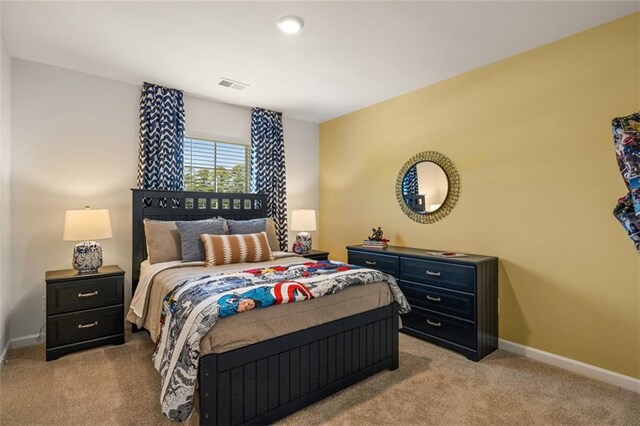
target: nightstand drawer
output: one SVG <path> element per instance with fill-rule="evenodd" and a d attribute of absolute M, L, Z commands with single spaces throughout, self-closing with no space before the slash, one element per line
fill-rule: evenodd
<path fill-rule="evenodd" d="M 391 256 L 382 254 L 351 251 L 348 252 L 348 263 L 369 268 L 376 269 L 382 272 L 384 272 L 397 278 L 399 269 L 399 258 L 396 256 Z"/>
<path fill-rule="evenodd" d="M 47 311 L 49 315 L 64 313 L 112 305 L 121 304 L 123 299 L 123 279 L 120 275 L 114 277 L 94 278 L 90 279 L 52 283 L 47 286 Z"/>
<path fill-rule="evenodd" d="M 475 323 L 454 318 L 417 308 L 412 306 L 412 311 L 402 316 L 402 320 L 403 326 L 428 334 L 471 348 L 476 348 L 476 336 Z"/>
<path fill-rule="evenodd" d="M 406 258 L 402 258 L 401 279 L 461 291 L 475 293 L 475 268 L 470 266 L 416 259 Z"/>
<path fill-rule="evenodd" d="M 123 334 L 124 324 L 124 313 L 122 305 L 117 307 L 101 308 L 74 313 L 51 316 L 47 318 L 47 348 L 69 344 L 112 335 Z"/>
<path fill-rule="evenodd" d="M 469 320 L 475 320 L 475 296 L 471 294 L 462 293 L 422 284 L 405 281 L 399 281 L 399 285 L 410 304 L 416 306 Z"/>

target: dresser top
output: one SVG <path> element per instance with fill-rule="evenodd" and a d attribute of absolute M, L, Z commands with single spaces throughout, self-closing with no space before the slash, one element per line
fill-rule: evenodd
<path fill-rule="evenodd" d="M 99 268 L 97 273 L 80 273 L 74 269 L 47 271 L 45 275 L 45 279 L 47 283 L 51 283 L 63 281 L 67 281 L 87 279 L 114 276 L 123 275 L 124 271 L 116 265 L 110 265 Z"/>
<path fill-rule="evenodd" d="M 441 261 L 454 262 L 464 264 L 476 264 L 499 259 L 497 257 L 465 253 L 467 257 L 449 257 L 433 255 L 429 254 L 429 252 L 439 252 L 444 253 L 445 251 L 440 250 L 424 249 L 396 246 L 389 246 L 386 248 L 374 248 L 364 247 L 360 245 L 353 245 L 345 247 L 349 250 L 371 253 L 402 256 L 425 259 L 437 261 Z"/>

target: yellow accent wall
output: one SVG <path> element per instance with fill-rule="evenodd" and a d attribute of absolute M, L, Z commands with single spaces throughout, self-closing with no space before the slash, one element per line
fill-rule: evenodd
<path fill-rule="evenodd" d="M 640 379 L 640 256 L 611 212 L 618 198 L 627 192 L 617 167 L 610 128 L 611 119 L 640 110 L 640 14 L 635 14 L 321 124 L 320 131 L 320 231 L 323 249 L 330 251 L 332 258 L 346 260 L 345 245 L 356 244 L 369 235 L 373 226 L 381 226 L 394 245 L 478 253 L 499 256 L 500 337 Z M 430 150 L 442 152 L 454 162 L 461 176 L 461 196 L 452 213 L 438 223 L 425 225 L 414 222 L 403 214 L 395 199 L 395 179 L 404 162 L 417 152 Z"/>

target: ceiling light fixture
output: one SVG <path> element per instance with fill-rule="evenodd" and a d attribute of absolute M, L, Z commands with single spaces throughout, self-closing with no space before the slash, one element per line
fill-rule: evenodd
<path fill-rule="evenodd" d="M 277 25 L 281 31 L 287 34 L 294 34 L 298 32 L 302 29 L 304 25 L 304 21 L 299 17 L 290 15 L 282 17 L 277 21 Z"/>

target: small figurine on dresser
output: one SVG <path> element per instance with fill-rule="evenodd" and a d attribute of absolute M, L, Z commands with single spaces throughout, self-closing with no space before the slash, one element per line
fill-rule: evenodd
<path fill-rule="evenodd" d="M 362 246 L 370 248 L 379 248 L 383 249 L 387 247 L 389 240 L 383 237 L 383 232 L 380 226 L 376 230 L 375 226 L 372 230 L 372 235 L 368 239 L 364 240 Z"/>

